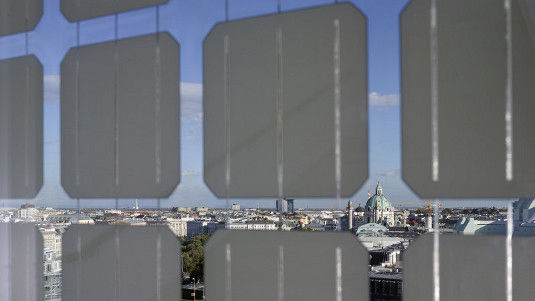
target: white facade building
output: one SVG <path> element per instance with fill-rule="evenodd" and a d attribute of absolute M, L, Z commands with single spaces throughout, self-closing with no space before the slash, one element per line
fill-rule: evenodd
<path fill-rule="evenodd" d="M 22 209 L 17 210 L 16 216 L 18 219 L 27 220 L 35 220 L 35 219 L 38 214 L 38 210 L 34 207 L 31 205 L 24 205 L 20 208 Z"/>
<path fill-rule="evenodd" d="M 269 222 L 250 222 L 246 223 L 227 223 L 225 224 L 225 228 L 231 230 L 246 230 L 265 231 L 273 231 L 277 230 L 277 226 L 275 223 Z"/>
<path fill-rule="evenodd" d="M 177 219 L 168 218 L 167 221 L 168 226 L 174 234 L 178 237 L 186 237 L 188 234 L 187 228 L 188 222 L 187 220 Z"/>

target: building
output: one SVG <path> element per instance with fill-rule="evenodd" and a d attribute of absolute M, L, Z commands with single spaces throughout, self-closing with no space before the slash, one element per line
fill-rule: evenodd
<path fill-rule="evenodd" d="M 178 237 L 186 237 L 188 234 L 187 229 L 188 221 L 186 220 L 179 219 L 167 218 L 166 223 L 167 221 L 168 226 L 173 233 Z"/>
<path fill-rule="evenodd" d="M 243 230 L 264 231 L 274 231 L 278 229 L 277 225 L 276 224 L 272 222 L 256 221 L 250 221 L 252 222 L 240 223 L 234 223 L 230 222 L 225 224 L 225 229 L 232 230 Z"/>
<path fill-rule="evenodd" d="M 354 211 L 355 218 L 356 217 L 364 217 L 365 213 L 365 210 L 361 205 L 360 203 L 357 208 Z"/>
<path fill-rule="evenodd" d="M 520 199 L 513 204 L 513 218 L 515 230 L 519 228 L 524 224 L 531 224 L 535 223 L 535 199 Z"/>
<path fill-rule="evenodd" d="M 402 258 L 402 254 L 410 242 L 410 239 L 389 235 L 389 229 L 382 225 L 374 223 L 370 223 L 361 226 L 356 230 L 357 237 L 363 246 L 367 248 L 370 254 L 370 265 L 375 266 L 380 266 L 386 268 L 397 268 Z"/>
<path fill-rule="evenodd" d="M 43 239 L 43 245 L 44 249 L 50 250 L 50 252 L 54 255 L 54 259 L 62 257 L 62 230 L 51 227 L 41 228 L 39 229 L 42 235 Z"/>
<path fill-rule="evenodd" d="M 188 213 L 192 211 L 191 208 L 187 207 L 173 207 L 171 211 L 174 212 L 184 213 Z"/>
<path fill-rule="evenodd" d="M 503 235 L 507 233 L 507 220 L 481 220 L 470 217 L 463 217 L 457 221 L 453 229 L 455 233 L 468 235 L 479 234 L 499 234 Z M 535 236 L 535 199 L 520 199 L 513 203 L 513 217 L 514 235 L 518 235 Z"/>
<path fill-rule="evenodd" d="M 281 213 L 291 214 L 295 214 L 294 199 L 287 199 L 283 198 L 283 199 L 276 200 L 276 210 Z"/>
<path fill-rule="evenodd" d="M 232 204 L 231 209 L 237 211 L 239 211 L 241 208 L 239 204 Z"/>
<path fill-rule="evenodd" d="M 106 214 L 111 214 L 122 215 L 122 210 L 118 209 L 107 209 L 103 212 Z"/>
<path fill-rule="evenodd" d="M 124 219 L 117 221 L 116 224 L 134 226 L 147 226 L 147 221 L 143 219 L 135 218 L 124 218 Z"/>
<path fill-rule="evenodd" d="M 383 193 L 382 186 L 378 183 L 376 187 L 376 193 L 371 197 L 366 202 L 364 215 L 366 223 L 374 223 L 381 224 L 387 226 L 395 226 L 395 209 L 392 205 L 390 201 Z"/>
<path fill-rule="evenodd" d="M 502 220 L 478 220 L 472 217 L 463 217 L 458 220 L 453 229 L 455 233 L 460 234 L 470 235 L 477 234 L 484 234 L 505 235 L 507 227 L 507 222 Z"/>
<path fill-rule="evenodd" d="M 276 200 L 276 210 L 281 213 L 288 213 L 288 204 L 286 199 L 278 199 L 280 200 Z"/>
<path fill-rule="evenodd" d="M 286 213 L 290 214 L 294 214 L 295 213 L 294 200 L 295 199 L 287 199 L 287 204 L 288 212 Z"/>
<path fill-rule="evenodd" d="M 33 204 L 23 204 L 19 210 L 17 210 L 16 217 L 23 220 L 34 220 L 36 216 L 38 213 L 38 211 Z"/>
<path fill-rule="evenodd" d="M 387 301 L 402 300 L 402 286 L 403 288 L 402 273 L 385 273 L 369 272 L 370 286 L 370 300 L 382 300 Z"/>
<path fill-rule="evenodd" d="M 208 221 L 187 221 L 186 232 L 187 230 L 187 235 L 188 237 L 192 237 L 206 233 L 206 228 L 208 224 Z"/>
<path fill-rule="evenodd" d="M 225 229 L 225 223 L 221 222 L 211 222 L 207 224 L 206 229 L 206 233 L 210 233 L 211 234 L 215 232 L 220 229 Z"/>
<path fill-rule="evenodd" d="M 45 227 L 43 228 L 39 228 L 43 238 L 43 272 L 44 300 L 61 300 L 61 269 L 62 247 L 62 233 L 64 232 L 64 228 Z"/>
<path fill-rule="evenodd" d="M 47 219 L 47 222 L 53 224 L 62 224 L 67 226 L 71 224 L 93 224 L 95 223 L 93 219 L 86 214 L 81 213 L 83 214 L 67 214 L 49 215 Z"/>

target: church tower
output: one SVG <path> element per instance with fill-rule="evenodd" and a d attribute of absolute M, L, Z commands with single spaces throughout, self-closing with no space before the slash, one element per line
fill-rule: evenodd
<path fill-rule="evenodd" d="M 349 231 L 353 231 L 354 225 L 353 227 L 354 217 L 354 208 L 352 205 L 351 200 L 349 200 L 348 203 L 347 207 L 348 223 L 348 229 Z"/>

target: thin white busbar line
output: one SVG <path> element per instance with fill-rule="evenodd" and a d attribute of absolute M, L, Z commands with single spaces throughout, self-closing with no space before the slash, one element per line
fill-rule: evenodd
<path fill-rule="evenodd" d="M 434 210 L 434 215 L 433 236 L 434 240 L 433 241 L 433 301 L 440 301 L 440 262 L 439 237 L 440 233 L 439 222 L 439 207 L 438 200 L 435 200 L 434 207 L 433 212 Z"/>
<path fill-rule="evenodd" d="M 507 209 L 507 225 L 506 248 L 506 301 L 513 301 L 513 245 L 512 241 L 513 231 L 513 209 L 512 202 L 508 202 Z"/>
<path fill-rule="evenodd" d="M 284 265 L 285 264 L 284 257 L 284 246 L 280 245 L 279 247 L 278 268 L 278 301 L 284 301 L 284 296 L 285 298 L 284 291 L 284 283 L 285 279 L 284 278 L 284 270 L 285 272 Z"/>
<path fill-rule="evenodd" d="M 431 0 L 430 17 L 430 55 L 431 63 L 430 61 L 431 69 L 431 97 L 432 131 L 432 181 L 435 182 L 439 181 L 439 135 L 438 92 L 438 48 L 437 25 L 437 6 L 436 0 Z"/>
<path fill-rule="evenodd" d="M 120 271 L 120 261 L 121 263 L 120 256 L 120 243 L 119 230 L 118 226 L 115 226 L 115 241 L 114 239 L 115 245 L 115 300 L 121 300 L 120 297 L 120 286 L 121 282 Z"/>
<path fill-rule="evenodd" d="M 76 251 L 77 256 L 77 260 L 75 261 L 76 277 L 76 301 L 80 300 L 80 280 L 82 272 L 81 270 L 82 256 L 82 250 L 80 232 L 78 228 L 77 232 Z"/>
<path fill-rule="evenodd" d="M 231 267 L 231 245 L 227 243 L 226 245 L 225 260 L 225 301 L 232 301 L 232 281 L 231 276 L 232 278 Z"/>
<path fill-rule="evenodd" d="M 227 209 L 229 205 L 228 201 L 229 197 L 229 193 L 231 182 L 231 147 L 230 136 L 231 138 L 230 129 L 230 82 L 229 78 L 230 60 L 230 39 L 228 35 L 225 35 L 224 40 L 224 64 L 223 66 L 224 98 L 225 130 L 226 139 L 225 160 L 225 182 L 227 205 Z"/>
<path fill-rule="evenodd" d="M 159 226 L 158 227 L 157 235 L 156 248 L 156 297 L 157 301 L 161 301 L 161 285 L 162 271 L 161 266 L 162 258 L 161 249 L 162 239 Z"/>
<path fill-rule="evenodd" d="M 27 236 L 26 239 L 26 264 L 25 262 L 26 268 L 26 281 L 26 301 L 30 301 L 31 297 L 32 287 L 30 283 L 31 281 L 31 277 L 30 277 L 32 270 L 32 263 L 33 263 L 31 259 L 32 258 L 31 253 L 31 241 L 30 236 Z"/>
<path fill-rule="evenodd" d="M 80 165 L 79 161 L 80 151 L 80 143 L 79 136 L 80 130 L 79 124 L 80 114 L 79 110 L 80 94 L 80 75 L 79 77 L 80 69 L 79 55 L 80 39 L 80 23 L 79 20 L 76 24 L 76 51 L 75 74 L 75 99 L 74 103 L 75 117 L 75 138 L 74 144 L 75 152 L 74 150 L 75 159 L 74 157 L 75 171 L 75 182 L 77 187 L 81 186 L 80 185 Z M 77 2 L 78 8 L 80 5 L 80 0 L 78 0 Z"/>
<path fill-rule="evenodd" d="M 513 123 L 513 84 L 512 55 L 512 23 L 511 0 L 504 0 L 505 20 L 506 32 L 505 37 L 506 49 L 505 92 L 505 146 L 506 150 L 505 163 L 505 173 L 506 181 L 513 181 Z"/>
<path fill-rule="evenodd" d="M 340 247 L 336 247 L 335 253 L 336 269 L 336 297 L 336 301 L 342 301 L 343 292 L 342 281 L 342 251 Z"/>

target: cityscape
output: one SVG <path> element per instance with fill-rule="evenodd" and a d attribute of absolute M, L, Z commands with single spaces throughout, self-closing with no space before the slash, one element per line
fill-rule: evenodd
<path fill-rule="evenodd" d="M 89 300 L 369 300 L 375 301 L 414 300 L 533 300 L 535 289 L 531 282 L 535 228 L 535 175 L 533 103 L 535 70 L 535 0 L 502 1 L 332 0 L 150 0 L 144 1 L 0 0 L 0 300 L 84 301 Z"/>
<path fill-rule="evenodd" d="M 181 271 L 183 299 L 200 300 L 204 298 L 203 246 L 212 234 L 219 230 L 276 231 L 347 231 L 352 233 L 369 252 L 370 300 L 401 300 L 403 288 L 403 254 L 420 235 L 435 231 L 433 211 L 434 202 L 428 201 L 417 203 L 399 203 L 396 208 L 389 199 L 387 190 L 378 183 L 366 202 L 348 201 L 346 208 L 319 209 L 295 208 L 293 199 L 274 200 L 272 208 L 243 208 L 237 204 L 231 204 L 229 208 L 189 207 L 176 207 L 161 209 L 140 208 L 137 199 L 133 208 L 89 209 L 37 208 L 31 204 L 24 204 L 17 208 L 4 208 L 0 210 L 0 222 L 35 223 L 43 235 L 44 251 L 43 258 L 44 272 L 45 300 L 61 300 L 62 235 L 71 224 L 101 224 L 135 226 L 146 226 L 167 225 L 182 244 L 182 264 Z M 507 230 L 507 208 L 448 208 L 439 203 L 438 229 L 442 235 L 482 235 L 486 234 L 505 235 Z M 514 235 L 535 235 L 535 199 L 521 199 L 513 203 L 513 215 Z"/>

